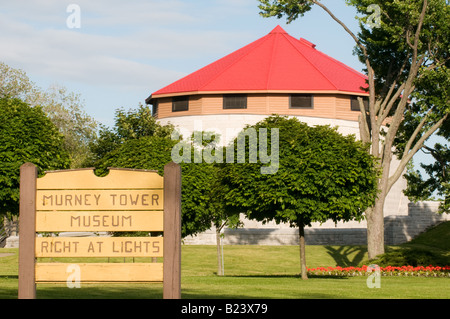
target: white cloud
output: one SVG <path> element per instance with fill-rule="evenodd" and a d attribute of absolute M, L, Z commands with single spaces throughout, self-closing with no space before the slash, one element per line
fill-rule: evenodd
<path fill-rule="evenodd" d="M 238 36 L 233 32 L 200 28 L 197 15 L 207 15 L 208 8 L 200 6 L 196 11 L 191 2 L 173 0 L 143 1 L 139 0 L 123 1 L 116 0 L 110 1 L 72 1 L 81 7 L 81 29 L 68 29 L 65 20 L 69 14 L 65 9 L 69 3 L 53 0 L 39 0 L 37 1 L 12 1 L 4 4 L 0 12 L 0 42 L 4 49 L 0 50 L 0 60 L 22 68 L 26 71 L 55 79 L 105 85 L 123 85 L 123 79 L 137 83 L 149 78 L 156 79 L 164 85 L 179 78 L 187 71 L 179 70 L 175 65 L 175 61 L 194 59 L 202 55 L 208 54 L 217 58 L 237 48 L 231 44 L 246 36 L 244 32 Z"/>
<path fill-rule="evenodd" d="M 87 102 L 111 99 L 119 100 L 125 97 L 150 93 L 213 61 L 218 59 L 269 32 L 279 21 L 259 18 L 256 0 L 128 0 L 95 0 L 19 0 L 15 1 L 3 1 L 0 10 L 0 61 L 27 72 L 32 80 L 36 78 L 48 83 L 69 83 L 75 87 L 82 87 L 91 96 L 83 96 Z M 70 14 L 65 10 L 72 2 L 81 8 L 81 29 L 68 29 L 66 19 Z M 105 97 L 96 96 L 92 97 L 93 91 Z M 105 106 L 93 105 L 99 109 Z M 294 24 L 295 29 L 302 24 Z"/>

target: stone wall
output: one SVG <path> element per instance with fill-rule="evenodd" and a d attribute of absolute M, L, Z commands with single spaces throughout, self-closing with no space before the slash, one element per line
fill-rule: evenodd
<path fill-rule="evenodd" d="M 389 216 L 385 217 L 385 243 L 391 245 L 397 245 L 409 241 L 430 227 L 444 221 L 450 221 L 450 214 L 437 214 L 439 204 L 438 202 L 429 202 L 408 203 L 408 216 Z"/>
<path fill-rule="evenodd" d="M 439 203 L 435 202 L 408 203 L 408 215 L 392 215 L 385 217 L 385 243 L 388 245 L 397 245 L 409 241 L 428 228 L 441 222 L 450 221 L 450 214 L 437 214 Z M 287 225 L 278 225 L 274 224 L 262 225 L 248 220 L 245 228 L 235 229 L 225 229 L 223 243 L 226 245 L 298 245 L 298 229 L 289 228 Z M 339 224 L 333 227 L 333 223 L 327 223 L 321 226 L 317 225 L 305 229 L 305 237 L 307 245 L 367 245 L 367 234 L 365 222 L 352 222 L 345 224 Z M 189 236 L 183 240 L 184 244 L 193 245 L 216 245 L 216 234 L 214 228 L 194 237 Z M 6 248 L 11 248 L 18 247 L 18 236 L 10 236 L 6 243 Z M 64 233 L 64 236 L 89 236 L 90 233 Z"/>
<path fill-rule="evenodd" d="M 298 230 L 291 228 L 243 228 L 239 229 L 226 229 L 224 235 L 223 244 L 228 245 L 298 245 Z M 367 243 L 366 228 L 327 228 L 319 229 L 309 228 L 305 230 L 305 239 L 307 245 L 364 245 Z M 184 239 L 184 244 L 193 245 L 216 245 L 216 235 L 213 229 L 194 237 L 189 237 Z"/>
<path fill-rule="evenodd" d="M 450 214 L 437 214 L 439 203 L 435 202 L 408 203 L 408 215 L 392 215 L 385 217 L 385 243 L 388 245 L 397 245 L 409 241 L 428 228 L 441 222 L 450 220 Z M 298 245 L 298 230 L 289 227 L 285 225 L 278 227 L 254 227 L 235 229 L 225 229 L 223 243 L 227 245 L 252 244 L 257 245 Z M 367 231 L 364 223 L 353 223 L 353 227 L 330 227 L 329 224 L 324 227 L 317 226 L 305 229 L 305 234 L 306 244 L 311 245 L 367 245 Z M 214 228 L 197 236 L 185 238 L 183 243 L 194 245 L 212 245 L 216 244 L 216 236 Z"/>

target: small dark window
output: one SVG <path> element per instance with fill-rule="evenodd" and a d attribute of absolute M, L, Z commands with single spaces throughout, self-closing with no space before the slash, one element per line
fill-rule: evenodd
<path fill-rule="evenodd" d="M 178 96 L 172 98 L 172 110 L 173 112 L 184 111 L 188 111 L 189 107 L 189 96 Z"/>
<path fill-rule="evenodd" d="M 352 96 L 351 99 L 351 110 L 354 111 L 360 111 L 360 107 L 359 103 L 358 98 L 357 96 Z M 361 97 L 363 98 L 363 102 L 365 110 L 368 111 L 369 106 L 369 102 L 367 97 Z"/>
<path fill-rule="evenodd" d="M 152 115 L 153 117 L 157 117 L 158 115 L 158 102 L 156 99 L 153 103 L 152 108 Z"/>
<path fill-rule="evenodd" d="M 247 107 L 247 95 L 241 94 L 232 94 L 228 95 L 224 95 L 223 98 L 223 109 L 246 109 Z"/>
<path fill-rule="evenodd" d="M 290 97 L 290 108 L 313 108 L 313 95 L 309 94 L 292 94 Z"/>

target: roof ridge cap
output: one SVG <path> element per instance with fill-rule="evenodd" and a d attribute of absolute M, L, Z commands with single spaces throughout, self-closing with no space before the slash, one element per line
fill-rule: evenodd
<path fill-rule="evenodd" d="M 339 88 L 333 82 L 329 80 L 327 76 L 324 75 L 322 71 L 318 69 L 316 65 L 309 60 L 297 47 L 293 44 L 291 38 L 306 46 L 313 49 L 314 50 L 321 53 L 322 52 L 301 41 L 293 37 L 288 34 L 288 35 L 291 39 L 290 39 L 286 37 L 286 38 L 292 47 L 303 56 L 306 61 L 315 69 L 319 72 L 324 79 L 328 82 L 337 90 L 339 90 Z"/>
<path fill-rule="evenodd" d="M 274 43 L 272 47 L 270 59 L 270 64 L 268 70 L 266 82 L 266 88 L 268 91 L 271 78 L 273 62 L 274 58 L 275 51 L 277 50 L 277 44 L 279 40 L 279 36 L 275 36 Z M 280 32 L 279 34 L 281 34 Z"/>
<path fill-rule="evenodd" d="M 275 33 L 287 34 L 287 32 L 279 25 L 278 25 L 268 34 L 277 34 Z"/>

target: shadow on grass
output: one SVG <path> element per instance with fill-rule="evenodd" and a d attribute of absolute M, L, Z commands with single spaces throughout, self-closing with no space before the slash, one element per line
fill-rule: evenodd
<path fill-rule="evenodd" d="M 324 246 L 328 253 L 335 261 L 337 266 L 345 267 L 354 266 L 358 266 L 364 258 L 367 251 L 367 246 Z"/>
<path fill-rule="evenodd" d="M 227 300 L 265 300 L 263 299 L 271 300 L 285 300 L 292 299 L 290 300 L 301 299 L 328 299 L 339 298 L 330 295 L 317 293 L 303 293 L 295 295 L 288 296 L 284 295 L 279 297 L 261 297 L 260 295 L 244 294 L 246 295 L 238 294 L 231 295 L 221 294 L 208 294 L 203 291 L 199 292 L 194 290 L 187 289 L 182 291 L 182 299 L 188 300 L 189 299 L 194 300 L 192 299 Z"/>
<path fill-rule="evenodd" d="M 300 274 L 294 275 L 270 275 L 257 274 L 253 275 L 226 275 L 218 277 L 219 278 L 263 278 L 267 279 L 274 278 L 292 278 L 302 280 Z M 308 275 L 308 278 L 328 279 L 332 278 L 333 279 L 348 279 L 348 276 L 330 275 Z"/>
<path fill-rule="evenodd" d="M 36 295 L 37 299 L 162 299 L 162 289 L 161 285 L 147 285 L 143 284 L 138 287 L 128 287 L 124 285 L 113 286 L 109 285 L 98 286 L 94 286 L 87 284 L 82 284 L 80 288 L 69 288 L 65 286 L 44 286 L 38 285 Z"/>

